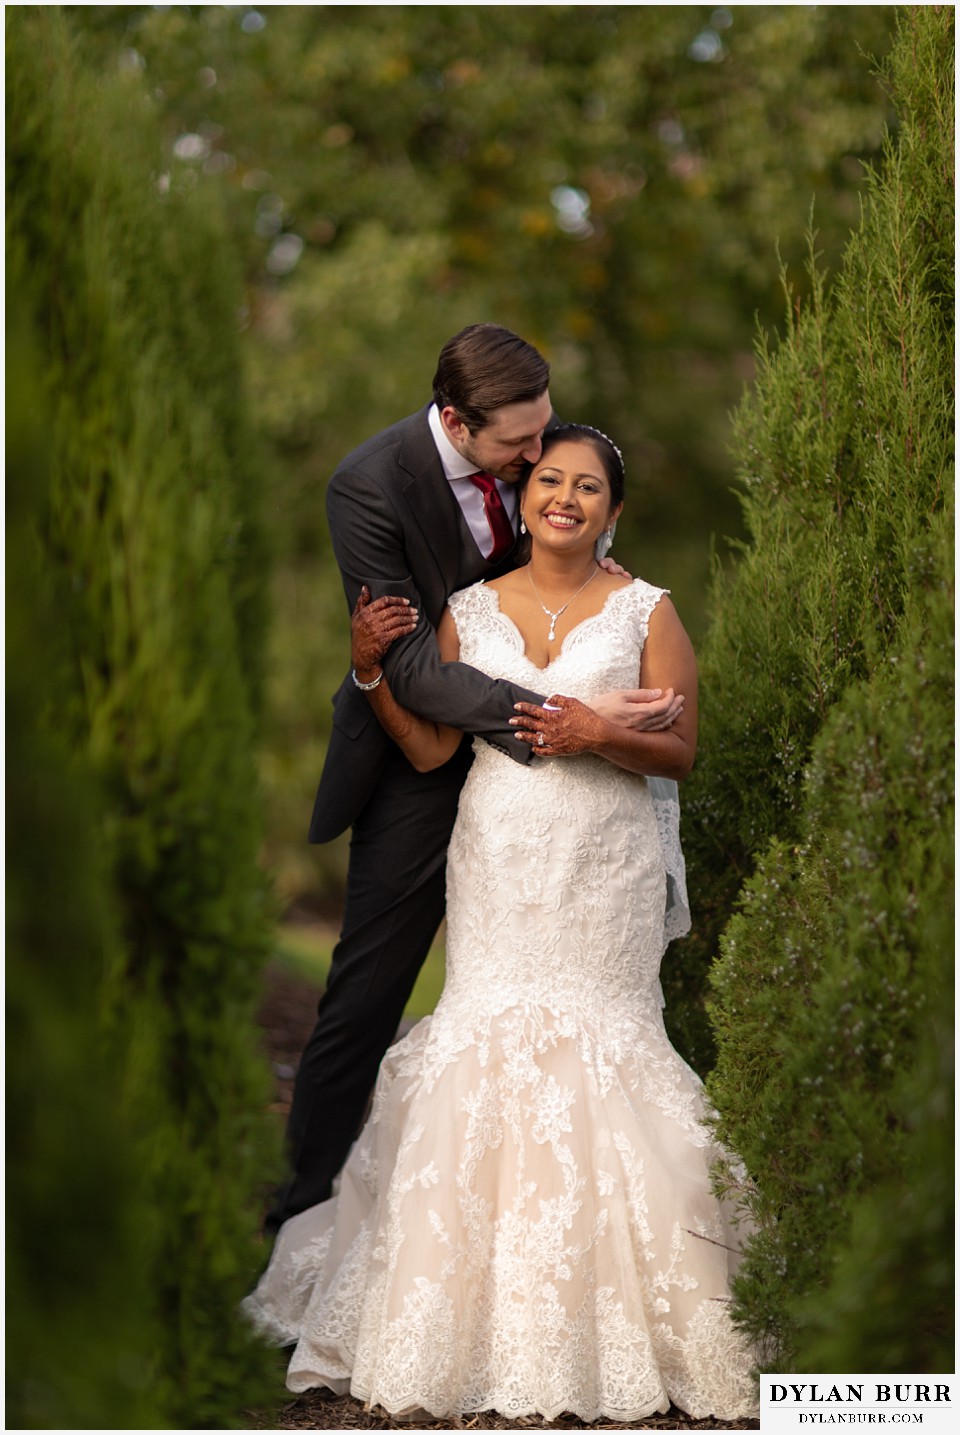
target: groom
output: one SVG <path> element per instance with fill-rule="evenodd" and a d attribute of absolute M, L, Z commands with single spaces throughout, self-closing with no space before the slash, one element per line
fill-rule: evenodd
<path fill-rule="evenodd" d="M 481 736 L 519 763 L 530 761 L 531 751 L 508 724 L 516 701 L 543 703 L 545 696 L 487 676 L 461 663 L 441 663 L 434 634 L 450 593 L 516 567 L 517 484 L 541 452 L 541 436 L 554 420 L 548 391 L 549 366 L 535 348 L 499 325 L 475 324 L 450 339 L 440 354 L 430 405 L 361 445 L 339 465 L 328 486 L 327 509 L 333 545 L 351 610 L 365 582 L 374 598 L 387 593 L 406 596 L 421 617 L 414 631 L 391 646 L 382 663 L 398 703 L 432 720 Z M 343 926 L 312 1035 L 301 1058 L 286 1136 L 292 1175 L 276 1197 L 265 1227 L 274 1231 L 289 1217 L 329 1197 L 332 1183 L 358 1131 L 380 1062 L 391 1040 L 444 913 L 446 851 L 471 753 L 468 742 L 440 769 L 418 774 L 383 733 L 353 673 L 335 694 L 333 728 L 309 831 L 310 842 L 327 842 L 352 826 Z M 673 696 L 639 692 L 606 694 L 594 704 L 609 719 L 648 729 L 670 726 Z"/>

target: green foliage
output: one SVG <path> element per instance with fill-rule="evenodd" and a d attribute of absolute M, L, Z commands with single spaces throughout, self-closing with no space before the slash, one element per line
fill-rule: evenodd
<path fill-rule="evenodd" d="M 718 934 L 757 855 L 774 836 L 791 840 L 802 808 L 804 771 L 815 735 L 848 683 L 872 675 L 898 630 L 907 592 L 927 580 L 926 529 L 947 496 L 952 462 L 952 300 L 945 298 L 944 250 L 952 246 L 952 229 L 929 225 L 917 205 L 927 197 L 911 178 L 918 170 L 941 177 L 950 134 L 907 121 L 899 147 L 888 142 L 882 176 L 871 172 L 866 210 L 829 299 L 811 240 L 809 302 L 802 306 L 790 292 L 783 341 L 774 352 L 762 337 L 758 344 L 758 381 L 734 418 L 747 540 L 734 569 L 714 575 L 712 628 L 702 652 L 702 737 L 696 772 L 685 788 L 685 835 L 698 901 L 697 935 L 676 954 L 685 972 L 668 974 L 674 986 L 696 984 L 715 952 Z M 682 1039 L 696 1065 L 710 1065 L 709 1038 L 702 1018 L 688 1020 Z"/>
<path fill-rule="evenodd" d="M 98 1007 L 105 968 L 120 960 L 116 904 L 96 843 L 102 812 L 96 788 L 60 736 L 36 721 L 39 711 L 61 707 L 65 691 L 58 613 L 36 539 L 36 523 L 47 501 L 49 477 L 48 412 L 41 393 L 36 338 L 16 287 L 22 276 L 8 271 L 8 353 L 17 357 L 7 368 L 8 458 L 6 558 L 8 591 L 16 596 L 7 618 L 7 811 L 10 837 L 6 874 L 7 1114 L 7 1419 L 11 1428 L 130 1428 L 154 1425 L 161 1415 L 150 1389 L 147 1353 L 159 1335 L 146 1291 L 156 1239 L 154 1214 L 138 1160 L 138 1136 L 122 1097 L 125 1053 L 105 1043 Z M 50 1354 L 70 1350 L 70 1360 Z"/>
<path fill-rule="evenodd" d="M 695 640 L 703 629 L 711 534 L 740 528 L 727 446 L 730 411 L 750 374 L 754 314 L 774 324 L 781 302 L 772 261 L 776 239 L 791 268 L 802 259 L 804 218 L 816 192 L 821 242 L 833 262 L 856 218 L 863 158 L 877 153 L 888 106 L 864 56 L 888 49 L 891 7 L 655 6 L 286 6 L 265 8 L 246 29 L 238 7 L 84 7 L 77 20 L 102 66 L 140 67 L 166 118 L 170 181 L 219 190 L 245 259 L 252 394 L 271 447 L 269 517 L 279 552 L 263 778 L 268 796 L 268 849 L 284 898 L 340 887 L 344 848 L 303 851 L 303 834 L 329 728 L 329 697 L 345 671 L 347 616 L 322 517 L 326 479 L 354 444 L 425 402 L 438 350 L 456 329 L 479 318 L 497 319 L 540 344 L 552 362 L 557 410 L 601 425 L 627 454 L 630 489 L 616 553 L 633 571 L 669 587 Z"/>
<path fill-rule="evenodd" d="M 707 895 L 699 945 L 686 943 L 682 981 L 693 983 L 719 940 L 711 1011 L 719 1053 L 710 1083 L 723 1141 L 742 1158 L 754 1181 L 745 1194 L 760 1228 L 738 1285 L 739 1315 L 779 1369 L 937 1370 L 948 1357 L 951 1313 L 943 1199 L 952 1186 L 943 1066 L 952 990 L 952 390 L 952 269 L 943 177 L 952 142 L 952 11 L 928 7 L 902 13 L 890 71 L 901 122 L 829 298 L 813 266 L 810 302 L 790 311 L 786 335 L 775 354 L 761 348 L 759 385 L 737 415 L 737 438 L 749 539 L 734 570 L 716 580 L 716 617 L 704 652 L 702 757 L 684 809 L 692 892 Z M 739 893 L 739 912 L 719 932 Z"/>
<path fill-rule="evenodd" d="M 887 1193 L 882 1238 L 919 1243 L 925 1222 L 943 1223 L 943 1205 L 913 1212 L 909 1173 L 920 1166 L 902 1086 L 919 1084 L 916 1070 L 951 1001 L 952 923 L 948 894 L 952 883 L 951 601 L 944 587 L 914 604 L 884 671 L 850 686 L 814 743 L 797 843 L 771 843 L 743 894 L 742 909 L 722 934 L 722 956 L 712 980 L 719 1059 L 710 1083 L 723 1117 L 720 1132 L 758 1180 L 752 1206 L 767 1238 L 747 1262 L 741 1289 L 742 1306 L 753 1332 L 781 1340 L 787 1369 L 850 1370 L 835 1353 L 824 1363 L 831 1328 L 848 1349 L 866 1338 L 847 1328 L 841 1301 L 828 1288 L 835 1262 L 864 1262 L 854 1234 L 863 1210 L 877 1211 L 878 1189 Z M 926 1278 L 946 1254 L 934 1245 L 926 1268 L 918 1261 L 882 1316 L 910 1347 L 907 1359 L 880 1369 L 938 1369 L 949 1308 L 942 1280 Z M 821 1330 L 818 1364 L 805 1357 L 805 1323 L 812 1319 Z M 942 1159 L 927 1175 L 928 1188 L 946 1182 Z M 924 1343 L 932 1324 L 941 1328 L 934 1353 Z M 941 1111 L 935 1137 L 943 1143 L 949 1128 Z"/>
<path fill-rule="evenodd" d="M 259 386 L 271 431 L 284 447 L 316 447 L 317 476 L 325 476 L 344 449 L 422 401 L 439 345 L 461 323 L 489 311 L 546 345 L 556 365 L 563 409 L 592 414 L 631 448 L 642 441 L 648 479 L 681 485 L 689 468 L 727 476 L 715 442 L 740 376 L 708 372 L 721 353 L 749 348 L 751 313 L 759 305 L 772 320 L 777 297 L 768 262 L 775 235 L 793 257 L 802 245 L 802 211 L 818 191 L 831 253 L 838 253 L 855 214 L 860 155 L 880 145 L 883 98 L 856 50 L 885 51 L 891 18 L 885 9 L 782 7 L 541 7 L 411 7 L 380 11 L 373 26 L 361 7 L 286 7 L 262 14 L 262 25 L 244 30 L 242 13 L 225 8 L 85 10 L 84 27 L 106 58 L 124 52 L 162 91 L 171 137 L 195 136 L 173 165 L 225 190 L 247 258 L 253 327 L 264 362 Z M 668 508 L 651 494 L 637 494 L 638 515 Z M 694 486 L 678 492 L 689 523 Z"/>
<path fill-rule="evenodd" d="M 49 623 L 53 680 L 26 684 L 22 720 L 31 731 L 24 762 L 42 765 L 46 751 L 67 771 L 67 805 L 58 813 L 44 782 L 34 815 L 33 864 L 49 827 L 48 869 L 25 879 L 20 917 L 33 962 L 60 962 L 71 909 L 36 912 L 43 893 L 91 889 L 80 927 L 86 999 L 72 1011 L 25 996 L 23 1032 L 38 1048 L 61 1039 L 91 1061 L 89 1092 L 75 1098 L 92 1134 L 80 1210 L 92 1205 L 85 1186 L 110 1190 L 68 1272 L 75 1287 L 62 1309 L 64 1325 L 82 1315 L 83 1275 L 99 1292 L 111 1277 L 126 1285 L 125 1252 L 138 1240 L 129 1292 L 112 1292 L 118 1312 L 133 1311 L 108 1368 L 132 1349 L 153 1420 L 174 1425 L 229 1424 L 269 1367 L 236 1314 L 257 1264 L 255 1192 L 276 1155 L 262 1113 L 268 1094 L 252 1017 L 272 916 L 259 868 L 260 814 L 253 760 L 253 711 L 262 666 L 264 554 L 258 523 L 258 467 L 245 405 L 236 331 L 237 287 L 216 206 L 184 185 L 161 183 L 155 117 L 137 74 L 100 81 L 79 62 L 68 26 L 56 11 L 24 6 L 8 18 L 9 254 L 38 354 L 35 382 L 24 400 L 47 416 L 49 480 L 22 521 L 43 578 L 16 591 L 26 634 Z M 38 1142 L 35 1180 L 64 1223 L 74 1220 L 76 1178 L 63 1176 L 62 1141 Z M 53 1424 L 106 1424 L 84 1407 L 83 1382 L 68 1372 L 50 1379 Z M 48 1281 L 22 1291 L 13 1322 L 21 1333 L 33 1331 L 53 1299 Z M 64 878 L 65 820 L 76 807 L 83 853 Z M 64 1348 L 85 1348 L 97 1326 L 90 1321 Z M 66 1056 L 50 1073 L 51 1088 L 72 1071 Z M 34 1213 L 20 1206 L 13 1214 L 21 1233 Z M 114 1150 L 104 1151 L 103 1132 L 113 1124 Z"/>
<path fill-rule="evenodd" d="M 806 1369 L 844 1371 L 874 1369 L 894 1373 L 913 1369 L 927 1373 L 949 1372 L 954 1366 L 954 1268 L 955 1212 L 952 1007 L 948 1000 L 940 1011 L 930 1010 L 919 1051 L 917 1071 L 908 1071 L 893 1089 L 891 1105 L 896 1130 L 903 1133 L 903 1167 L 851 1203 L 849 1237 L 839 1252 L 825 1293 L 817 1290 L 796 1303 L 797 1323 L 802 1336 Z"/>

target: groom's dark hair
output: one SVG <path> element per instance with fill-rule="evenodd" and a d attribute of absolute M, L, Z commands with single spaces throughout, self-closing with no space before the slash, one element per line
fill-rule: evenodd
<path fill-rule="evenodd" d="M 549 365 L 534 347 L 510 331 L 492 323 L 479 323 L 467 327 L 448 341 L 441 352 L 433 382 L 433 396 L 438 408 L 453 407 L 472 434 L 489 423 L 494 412 L 503 405 L 534 400 L 546 391 L 549 381 Z"/>

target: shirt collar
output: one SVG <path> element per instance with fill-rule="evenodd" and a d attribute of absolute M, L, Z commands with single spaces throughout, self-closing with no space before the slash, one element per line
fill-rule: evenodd
<path fill-rule="evenodd" d="M 445 432 L 437 405 L 432 403 L 428 413 L 428 421 L 446 478 L 451 483 L 468 477 L 478 471 L 476 465 L 458 452 Z"/>

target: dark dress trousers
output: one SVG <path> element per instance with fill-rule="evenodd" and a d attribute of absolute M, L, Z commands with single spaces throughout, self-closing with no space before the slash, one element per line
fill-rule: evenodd
<path fill-rule="evenodd" d="M 335 696 L 333 728 L 308 835 L 311 842 L 326 842 L 352 826 L 343 926 L 314 1030 L 299 1065 L 287 1135 L 292 1177 L 278 1194 L 266 1223 L 269 1229 L 330 1195 L 331 1184 L 357 1134 L 382 1055 L 393 1038 L 418 973 L 444 913 L 446 851 L 471 753 L 467 740 L 448 763 L 428 774 L 417 773 L 381 728 L 369 704 L 348 675 Z M 512 554 L 493 568 L 479 551 L 446 478 L 427 422 L 427 407 L 363 444 L 343 461 L 329 482 L 327 508 L 334 549 L 351 610 L 365 582 L 374 598 L 388 593 L 406 595 L 422 615 L 416 631 L 390 648 L 382 664 L 398 702 L 423 716 L 480 735 L 523 764 L 531 752 L 508 725 L 516 700 L 542 702 L 545 696 L 487 676 L 461 663 L 441 663 L 434 632 L 451 592 L 516 566 Z"/>

